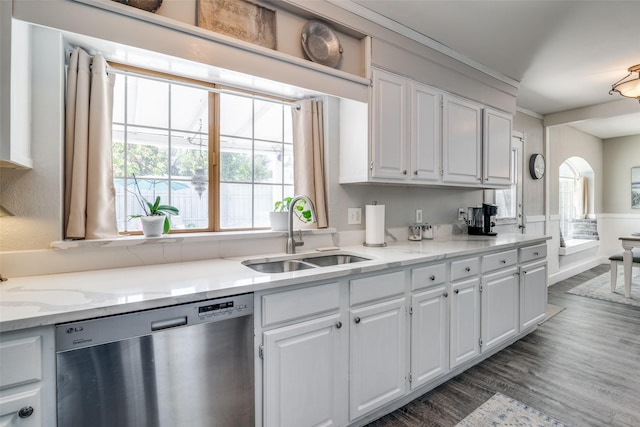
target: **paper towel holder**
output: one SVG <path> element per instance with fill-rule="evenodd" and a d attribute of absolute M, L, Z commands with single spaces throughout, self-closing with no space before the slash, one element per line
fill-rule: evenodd
<path fill-rule="evenodd" d="M 385 247 L 387 246 L 386 242 L 378 243 L 367 243 L 366 240 L 363 244 L 363 246 L 368 247 Z M 378 202 L 376 201 L 372 201 L 372 205 L 378 205 Z"/>
<path fill-rule="evenodd" d="M 385 242 L 378 244 L 370 244 L 365 242 L 364 241 L 363 246 L 368 247 L 383 247 L 387 246 L 387 243 Z"/>

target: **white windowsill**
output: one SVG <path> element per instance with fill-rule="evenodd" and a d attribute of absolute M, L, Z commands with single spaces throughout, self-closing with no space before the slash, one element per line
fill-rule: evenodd
<path fill-rule="evenodd" d="M 565 241 L 565 247 L 559 247 L 559 256 L 565 256 L 570 255 L 584 251 L 593 248 L 599 247 L 600 241 L 596 240 L 574 239 L 570 239 Z"/>
<path fill-rule="evenodd" d="M 286 231 L 259 230 L 259 231 L 252 230 L 252 231 L 206 232 L 200 233 L 185 233 L 171 234 L 156 238 L 147 238 L 141 235 L 131 236 L 124 236 L 112 239 L 72 240 L 56 241 L 51 243 L 51 249 L 60 250 L 106 247 L 124 247 L 153 244 L 171 244 L 196 243 L 235 240 L 252 239 L 284 238 L 288 235 Z M 322 229 L 302 229 L 302 235 L 315 235 L 332 234 L 338 231 L 334 228 L 326 228 Z M 298 236 L 298 230 L 295 230 L 295 235 Z"/>

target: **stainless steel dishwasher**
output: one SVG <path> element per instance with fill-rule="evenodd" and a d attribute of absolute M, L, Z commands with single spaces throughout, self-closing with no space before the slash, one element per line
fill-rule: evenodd
<path fill-rule="evenodd" d="M 56 325 L 57 403 L 58 427 L 165 427 L 254 426 L 253 294 L 235 296 L 77 322 Z"/>

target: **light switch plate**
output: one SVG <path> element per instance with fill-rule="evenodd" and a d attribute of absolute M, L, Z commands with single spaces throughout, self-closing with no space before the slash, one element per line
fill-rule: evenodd
<path fill-rule="evenodd" d="M 421 209 L 417 209 L 416 212 L 415 222 L 419 224 L 421 224 L 423 221 L 423 213 Z"/>
<path fill-rule="evenodd" d="M 362 209 L 360 208 L 348 208 L 348 224 L 353 225 L 362 223 Z"/>

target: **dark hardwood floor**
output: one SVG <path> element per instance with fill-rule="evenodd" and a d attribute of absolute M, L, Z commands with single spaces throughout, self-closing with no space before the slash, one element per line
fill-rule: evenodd
<path fill-rule="evenodd" d="M 572 426 L 640 426 L 640 308 L 568 294 L 566 291 L 598 275 L 609 271 L 609 265 L 602 265 L 549 287 L 548 302 L 567 308 L 543 324 L 534 332 L 477 365 L 392 413 L 371 423 L 368 427 L 453 426 L 497 392 L 516 399 Z"/>

